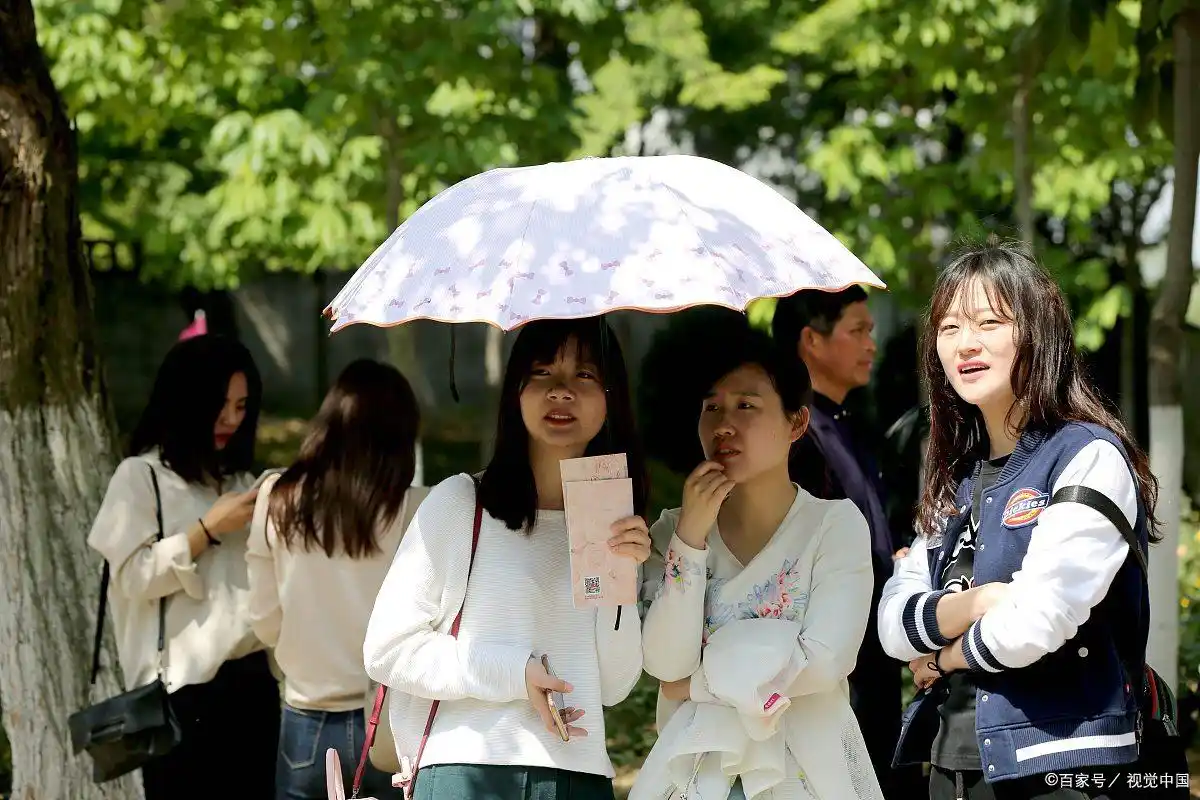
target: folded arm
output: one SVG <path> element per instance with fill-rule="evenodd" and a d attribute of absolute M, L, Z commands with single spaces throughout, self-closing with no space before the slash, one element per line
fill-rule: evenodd
<path fill-rule="evenodd" d="M 1061 503 L 1048 506 L 1038 518 L 1020 569 L 1013 574 L 1007 594 L 974 622 L 951 651 L 951 667 L 965 666 L 974 671 L 994 672 L 1027 666 L 1063 646 L 1089 618 L 1093 608 L 1103 600 L 1128 554 L 1128 546 L 1120 532 L 1098 511 L 1077 503 Z M 1051 493 L 1067 485 L 1085 485 L 1112 498 L 1133 526 L 1138 514 L 1137 488 L 1127 463 L 1120 451 L 1108 441 L 1098 440 L 1088 444 L 1074 456 L 1055 483 Z M 958 652 L 963 661 L 955 663 Z"/>

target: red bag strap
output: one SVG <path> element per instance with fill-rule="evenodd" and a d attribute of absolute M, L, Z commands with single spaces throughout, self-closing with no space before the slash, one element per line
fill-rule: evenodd
<path fill-rule="evenodd" d="M 369 751 L 373 745 L 388 687 L 381 685 L 377 689 L 371 715 L 367 722 L 364 744 L 357 766 L 352 785 L 352 798 L 357 798 L 359 793 L 369 758 Z M 471 573 L 481 531 L 483 507 L 478 495 L 478 485 L 476 481 L 476 498 L 470 556 L 468 567 L 468 582 Z M 413 783 L 415 787 L 416 773 L 438 709 L 440 701 L 434 700 L 432 704 L 418 748 L 413 766 Z M 453 638 L 457 638 L 464 608 L 461 606 L 452 624 L 450 634 Z"/>

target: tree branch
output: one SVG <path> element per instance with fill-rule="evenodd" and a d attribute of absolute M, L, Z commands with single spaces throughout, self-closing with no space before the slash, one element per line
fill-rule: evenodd
<path fill-rule="evenodd" d="M 1200 58 L 1196 52 L 1200 36 L 1200 9 L 1188 8 L 1180 12 L 1174 23 L 1175 80 L 1174 91 L 1174 188 L 1166 268 L 1151 315 L 1151 337 L 1150 354 L 1151 370 L 1150 401 L 1152 406 L 1177 406 L 1181 399 L 1180 360 L 1183 343 L 1183 327 L 1194 281 L 1192 260 L 1193 226 L 1196 210 L 1197 168 L 1200 157 L 1200 107 L 1194 89 L 1200 82 Z"/>

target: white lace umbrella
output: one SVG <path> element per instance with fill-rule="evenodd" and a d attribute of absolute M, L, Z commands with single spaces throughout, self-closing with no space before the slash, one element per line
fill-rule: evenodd
<path fill-rule="evenodd" d="M 886 285 L 831 234 L 770 187 L 738 170 L 694 155 L 595 158 L 529 167 L 491 170 L 461 182 L 435 196 L 406 221 L 370 256 L 326 310 L 335 331 L 355 323 L 390 326 L 424 318 L 448 322 L 486 322 L 508 331 L 531 319 L 588 317 L 621 309 L 665 313 L 709 303 L 741 310 L 756 298 L 788 295 L 803 289 L 837 290 L 853 284 Z"/>

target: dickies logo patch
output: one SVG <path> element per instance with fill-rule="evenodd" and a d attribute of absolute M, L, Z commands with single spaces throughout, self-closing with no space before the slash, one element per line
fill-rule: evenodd
<path fill-rule="evenodd" d="M 1002 524 L 1009 528 L 1018 528 L 1032 523 L 1041 513 L 1049 503 L 1049 494 L 1027 487 L 1016 490 L 1009 498 L 1003 511 Z"/>

